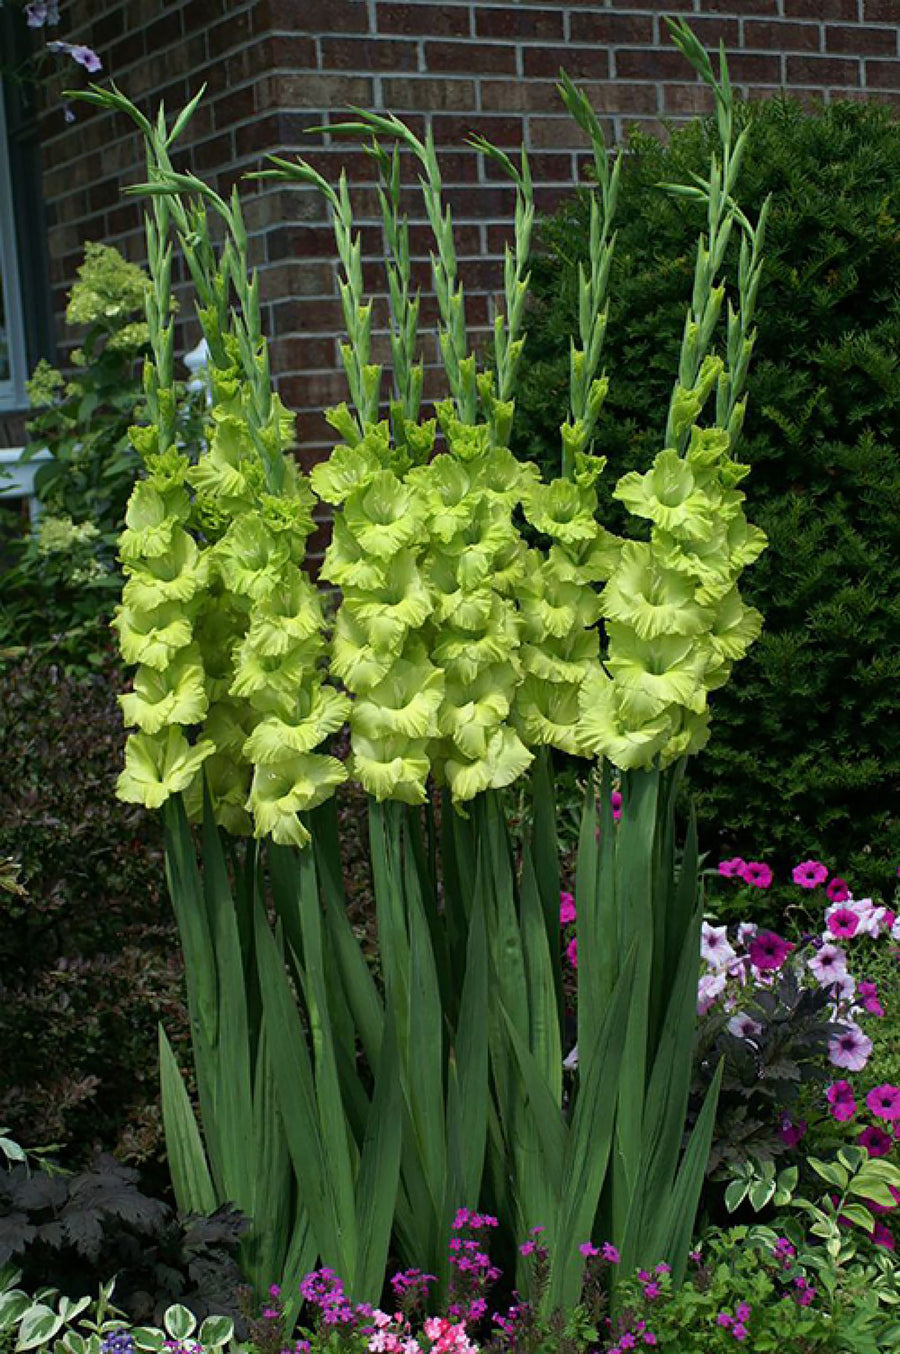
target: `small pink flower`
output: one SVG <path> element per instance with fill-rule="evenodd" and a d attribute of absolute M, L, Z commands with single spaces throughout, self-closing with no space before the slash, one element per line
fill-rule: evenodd
<path fill-rule="evenodd" d="M 586 1258 L 591 1258 L 600 1254 L 600 1250 L 589 1241 L 580 1244 L 578 1249 L 581 1255 Z"/>
<path fill-rule="evenodd" d="M 572 894 L 568 892 L 560 892 L 560 926 L 566 926 L 576 921 L 576 910 L 574 898 Z"/>
<path fill-rule="evenodd" d="M 767 889 L 771 886 L 773 879 L 773 873 L 770 866 L 761 862 L 746 862 L 740 874 L 746 883 L 760 889 Z"/>
<path fill-rule="evenodd" d="M 567 945 L 565 951 L 567 960 L 573 968 L 577 968 L 577 937 L 573 937 Z"/>
<path fill-rule="evenodd" d="M 890 1135 L 877 1126 L 866 1126 L 857 1137 L 857 1144 L 865 1148 L 870 1157 L 880 1157 L 888 1155 L 892 1149 L 893 1141 Z"/>
<path fill-rule="evenodd" d="M 614 821 L 618 821 L 622 818 L 623 796 L 621 792 L 617 790 L 613 790 L 610 795 L 610 799 Z"/>
<path fill-rule="evenodd" d="M 859 1071 L 864 1068 L 872 1051 L 872 1042 L 855 1023 L 847 1022 L 840 1033 L 835 1035 L 830 1039 L 828 1049 L 829 1059 L 833 1065 L 853 1071 Z"/>
<path fill-rule="evenodd" d="M 900 1119 L 900 1088 L 890 1084 L 884 1084 L 870 1091 L 866 1097 L 866 1105 L 876 1117 L 889 1121 Z"/>
<path fill-rule="evenodd" d="M 751 963 L 757 970 L 776 971 L 782 967 L 789 953 L 795 949 L 795 945 L 787 941 L 770 931 L 758 931 L 751 941 L 748 950 Z"/>
<path fill-rule="evenodd" d="M 845 952 L 839 947 L 830 943 L 824 943 L 807 965 L 821 986 L 825 987 L 832 983 L 839 982 L 847 973 Z"/>
<path fill-rule="evenodd" d="M 743 1323 L 739 1322 L 732 1327 L 731 1334 L 735 1340 L 741 1342 L 745 1340 L 749 1332 L 746 1326 Z"/>
<path fill-rule="evenodd" d="M 604 1242 L 601 1248 L 601 1257 L 608 1263 L 612 1265 L 618 1265 L 620 1262 L 620 1254 L 617 1248 L 609 1242 Z"/>
<path fill-rule="evenodd" d="M 743 872 L 746 867 L 746 863 L 741 857 L 736 857 L 719 862 L 718 871 L 719 875 L 726 878 L 739 878 L 743 877 Z"/>
<path fill-rule="evenodd" d="M 852 1087 L 846 1080 L 836 1081 L 826 1090 L 826 1098 L 830 1106 L 833 1117 L 839 1122 L 845 1122 L 854 1116 L 857 1108 Z"/>
<path fill-rule="evenodd" d="M 868 1014 L 878 1017 L 884 1017 L 884 1009 L 878 998 L 877 984 L 866 981 L 861 981 L 858 988 L 863 1008 Z"/>
<path fill-rule="evenodd" d="M 845 880 L 836 876 L 831 879 L 827 887 L 826 893 L 830 901 L 838 903 L 846 901 L 851 896 L 849 888 Z"/>
<path fill-rule="evenodd" d="M 793 882 L 806 889 L 812 889 L 825 882 L 828 876 L 828 870 L 820 861 L 808 860 L 794 867 L 792 874 Z"/>
<path fill-rule="evenodd" d="M 826 914 L 826 923 L 828 931 L 834 936 L 840 938 L 852 938 L 859 928 L 860 920 L 858 914 L 849 909 L 838 906 L 836 909 Z"/>

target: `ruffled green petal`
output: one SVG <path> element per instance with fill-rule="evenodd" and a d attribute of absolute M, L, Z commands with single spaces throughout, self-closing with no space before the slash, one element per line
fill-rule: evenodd
<path fill-rule="evenodd" d="M 290 545 L 285 539 L 269 530 L 258 513 L 247 513 L 237 518 L 214 548 L 216 563 L 220 576 L 228 589 L 257 603 L 266 600 L 282 581 L 285 568 L 290 559 Z"/>
<path fill-rule="evenodd" d="M 172 602 L 187 602 L 208 585 L 210 567 L 208 552 L 201 553 L 192 537 L 179 526 L 173 530 L 172 541 L 165 555 L 126 565 L 127 580 L 123 589 L 123 605 L 129 609 L 148 611 Z"/>
<path fill-rule="evenodd" d="M 758 637 L 762 628 L 763 618 L 760 612 L 742 602 L 736 587 L 719 604 L 710 629 L 709 638 L 714 651 L 720 659 L 735 661 L 743 657 L 749 647 Z"/>
<path fill-rule="evenodd" d="M 426 783 L 430 768 L 426 742 L 407 739 L 399 735 L 375 740 L 360 733 L 354 736 L 349 766 L 351 773 L 369 794 L 380 802 L 390 799 L 414 805 L 426 802 Z"/>
<path fill-rule="evenodd" d="M 126 512 L 125 527 L 119 538 L 119 549 L 122 560 L 129 561 L 162 556 L 171 548 L 175 528 L 187 520 L 190 510 L 189 499 L 184 490 L 179 488 L 162 493 L 147 480 L 137 482 L 132 491 Z"/>
<path fill-rule="evenodd" d="M 302 685 L 314 668 L 320 649 L 318 635 L 299 643 L 286 653 L 275 655 L 261 654 L 253 645 L 248 634 L 234 652 L 234 676 L 228 692 L 234 697 L 253 699 L 259 693 L 262 697 L 271 690 L 288 696 Z"/>
<path fill-rule="evenodd" d="M 713 521 L 711 506 L 704 493 L 698 489 L 691 466 L 671 448 L 658 453 L 651 469 L 644 474 L 632 471 L 618 481 L 612 496 L 624 504 L 633 515 L 646 518 L 676 536 L 702 540 L 708 539 L 712 531 Z"/>
<path fill-rule="evenodd" d="M 139 803 L 149 808 L 158 808 L 171 796 L 186 790 L 205 759 L 216 750 L 211 740 L 203 739 L 191 746 L 179 728 L 170 725 L 164 732 L 154 736 L 146 733 L 130 734 L 126 741 L 124 768 L 118 777 L 117 796 L 126 802 Z"/>
<path fill-rule="evenodd" d="M 661 636 L 651 641 L 642 639 L 629 627 L 611 621 L 607 628 L 609 651 L 604 663 L 616 682 L 620 707 L 626 717 L 642 723 L 654 717 L 670 704 L 681 705 L 701 713 L 706 707 L 705 673 L 709 654 L 709 644 L 684 636 Z"/>
<path fill-rule="evenodd" d="M 327 738 L 341 728 L 349 716 L 351 704 L 348 698 L 331 687 L 319 684 L 310 691 L 302 689 L 292 703 L 285 701 L 282 714 L 268 714 L 258 722 L 243 747 L 243 755 L 258 764 L 274 764 L 290 752 L 297 753 L 311 752 Z"/>
<path fill-rule="evenodd" d="M 424 511 L 420 497 L 404 485 L 390 471 L 380 471 L 365 487 L 356 491 L 347 499 L 344 510 L 347 527 L 358 542 L 363 552 L 378 559 L 388 560 L 420 538 L 422 534 Z"/>
<path fill-rule="evenodd" d="M 672 721 L 666 711 L 640 724 L 632 722 L 620 706 L 616 683 L 599 667 L 592 670 L 585 679 L 578 696 L 579 714 L 577 732 L 580 745 L 586 752 L 609 759 L 613 764 L 624 770 L 650 767 L 670 735 Z"/>
<path fill-rule="evenodd" d="M 141 665 L 161 670 L 168 666 L 177 652 L 192 642 L 193 635 L 191 622 L 180 603 L 168 603 L 148 610 L 122 605 L 118 607 L 111 623 L 118 633 L 120 650 L 126 664 Z"/>
<path fill-rule="evenodd" d="M 265 470 L 244 418 L 241 414 L 214 408 L 212 415 L 213 427 L 208 450 L 188 472 L 188 480 L 198 492 L 214 498 L 227 498 L 248 506 L 265 487 Z"/>
<path fill-rule="evenodd" d="M 528 744 L 536 746 L 552 746 L 573 755 L 584 755 L 576 729 L 579 712 L 578 694 L 580 684 L 544 681 L 527 674 L 516 695 L 515 718 Z"/>
<path fill-rule="evenodd" d="M 664 768 L 683 757 L 699 752 L 708 742 L 710 735 L 710 715 L 708 710 L 700 714 L 683 709 L 679 712 L 679 718 L 674 731 L 662 748 L 660 755 L 660 766 Z"/>
<path fill-rule="evenodd" d="M 333 519 L 332 539 L 325 553 L 321 574 L 324 579 L 342 588 L 373 590 L 385 586 L 387 562 L 370 559 L 347 526 L 342 515 L 338 514 Z"/>
<path fill-rule="evenodd" d="M 598 532 L 594 514 L 596 498 L 592 491 L 587 491 L 567 479 L 557 479 L 548 484 L 534 484 L 522 502 L 527 519 L 539 531 L 553 539 L 569 545 L 593 540 Z"/>
<path fill-rule="evenodd" d="M 448 756 L 443 764 L 442 773 L 449 786 L 454 802 L 466 802 L 485 790 L 502 788 L 511 784 L 525 772 L 534 758 L 511 727 L 505 726 L 498 729 L 489 739 L 485 755 L 475 760 L 464 760 L 458 756 Z"/>
<path fill-rule="evenodd" d="M 369 643 L 367 627 L 353 617 L 346 607 L 342 607 L 337 614 L 332 641 L 331 662 L 331 671 L 351 692 L 362 694 L 371 690 L 387 673 L 397 656 L 389 650 L 375 651 Z M 397 649 L 398 654 L 402 645 L 402 639 Z"/>
<path fill-rule="evenodd" d="M 277 844 L 303 847 L 309 840 L 309 834 L 296 815 L 300 812 L 310 810 L 330 797 L 335 787 L 346 779 L 346 771 L 342 763 L 333 757 L 308 753 L 284 757 L 276 763 L 256 766 L 246 806 L 254 817 L 254 832 L 258 839 L 270 835 Z"/>
<path fill-rule="evenodd" d="M 206 714 L 208 702 L 199 650 L 196 645 L 191 645 L 178 653 L 169 666 L 162 671 L 144 667 L 139 668 L 134 680 L 134 690 L 118 697 L 125 725 L 137 725 L 144 733 L 155 734 L 166 725 L 192 725 L 200 723 Z"/>
<path fill-rule="evenodd" d="M 453 677 L 465 681 L 474 681 L 483 668 L 491 664 L 508 661 L 519 644 L 519 620 L 510 604 L 495 595 L 490 620 L 482 635 L 448 626 L 438 633 L 433 644 L 432 657 L 439 664 L 452 670 Z"/>
<path fill-rule="evenodd" d="M 601 593 L 601 614 L 608 619 L 630 624 L 642 639 L 654 639 L 664 634 L 698 635 L 707 629 L 712 619 L 712 612 L 696 603 L 693 581 L 659 564 L 650 545 L 642 542 L 628 542 L 623 548 L 619 566 Z"/>
<path fill-rule="evenodd" d="M 394 734 L 414 740 L 429 739 L 437 734 L 437 713 L 442 701 L 444 689 L 444 674 L 429 663 L 423 651 L 419 662 L 399 659 L 383 679 L 364 696 L 354 703 L 350 720 L 354 735 L 360 733 L 372 740 L 384 739 Z"/>
<path fill-rule="evenodd" d="M 222 752 L 216 752 L 206 759 L 201 769 L 184 792 L 185 807 L 190 821 L 201 822 L 203 813 L 203 787 L 205 779 L 209 792 L 215 822 L 232 835 L 245 836 L 252 832 L 252 819 L 245 806 L 250 786 L 252 769 L 248 763 L 237 760 Z"/>
<path fill-rule="evenodd" d="M 319 635 L 323 624 L 322 608 L 318 593 L 308 578 L 298 570 L 294 569 L 257 607 L 253 607 L 247 640 L 257 652 L 271 656 L 286 653 L 299 642 Z"/>
<path fill-rule="evenodd" d="M 374 594 L 347 589 L 343 607 L 353 619 L 364 626 L 368 641 L 375 649 L 398 653 L 407 633 L 419 629 L 432 611 L 432 603 L 429 593 L 423 582 L 411 552 L 403 551 L 392 559 L 388 565 L 385 587 Z"/>
<path fill-rule="evenodd" d="M 368 486 L 383 468 L 382 461 L 373 449 L 361 443 L 354 447 L 339 444 L 332 452 L 327 462 L 315 465 L 310 473 L 313 490 L 320 499 L 332 505 L 341 505 L 354 493 Z"/>

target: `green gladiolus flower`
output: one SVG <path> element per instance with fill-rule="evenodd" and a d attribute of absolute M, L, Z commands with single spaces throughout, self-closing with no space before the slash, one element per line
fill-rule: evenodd
<path fill-rule="evenodd" d="M 576 727 L 579 714 L 579 697 L 580 683 L 552 682 L 527 674 L 516 694 L 516 712 L 517 722 L 527 743 L 536 746 L 551 746 L 573 755 L 585 755 Z"/>
<path fill-rule="evenodd" d="M 360 732 L 354 736 L 352 753 L 348 765 L 351 775 L 379 802 L 390 799 L 414 805 L 424 803 L 426 798 L 426 782 L 430 768 L 426 740 L 411 740 L 401 735 L 373 739 Z"/>
<path fill-rule="evenodd" d="M 498 789 L 510 785 L 524 773 L 533 760 L 533 755 L 525 746 L 513 728 L 505 726 L 496 730 L 488 739 L 485 755 L 475 760 L 464 761 L 458 756 L 448 756 L 440 768 L 450 788 L 454 803 L 467 802 L 486 789 Z"/>
<path fill-rule="evenodd" d="M 196 775 L 184 793 L 185 808 L 190 819 L 195 822 L 202 820 L 204 781 L 209 794 L 216 823 L 234 836 L 247 836 L 252 832 L 253 821 L 245 806 L 250 787 L 252 768 L 246 763 L 242 763 L 221 752 L 215 752 L 203 762 L 202 775 Z"/>
<path fill-rule="evenodd" d="M 209 559 L 206 553 L 201 553 L 194 539 L 180 526 L 173 529 L 172 543 L 164 556 L 127 565 L 126 570 L 129 576 L 123 589 L 123 605 L 129 609 L 148 611 L 172 602 L 188 602 L 206 586 L 209 575 Z"/>
<path fill-rule="evenodd" d="M 691 580 L 660 564 L 650 543 L 628 542 L 622 549 L 619 567 L 606 585 L 601 595 L 601 610 L 604 617 L 630 624 L 642 639 L 653 639 L 667 634 L 696 635 L 707 629 L 712 619 L 712 612 L 696 603 L 694 586 Z"/>
<path fill-rule="evenodd" d="M 123 560 L 131 562 L 146 558 L 156 558 L 165 554 L 171 547 L 175 529 L 189 517 L 190 505 L 187 494 L 180 487 L 162 493 L 147 479 L 136 484 L 130 498 L 125 518 L 126 526 L 119 539 L 119 551 Z"/>
<path fill-rule="evenodd" d="M 578 695 L 579 715 L 577 729 L 578 740 L 583 750 L 590 754 L 606 757 L 622 770 L 649 768 L 671 733 L 671 720 L 666 710 L 638 724 L 623 707 L 618 686 L 600 667 L 590 670 Z"/>
<path fill-rule="evenodd" d="M 257 652 L 270 656 L 285 654 L 300 641 L 305 641 L 320 634 L 323 622 L 321 603 L 315 587 L 298 569 L 278 584 L 262 603 L 252 609 L 247 634 L 248 642 Z"/>
<path fill-rule="evenodd" d="M 296 696 L 290 697 L 277 693 L 271 703 L 275 705 L 275 712 L 266 714 L 256 725 L 243 747 L 243 755 L 257 765 L 271 765 L 277 763 L 288 753 L 306 753 L 312 751 L 329 736 L 339 730 L 346 721 L 350 711 L 350 701 L 346 696 L 327 686 L 320 685 L 311 689 L 302 687 Z"/>
<path fill-rule="evenodd" d="M 333 450 L 328 461 L 315 465 L 311 472 L 311 481 L 314 492 L 323 501 L 337 506 L 342 504 L 353 494 L 367 487 L 383 469 L 383 458 L 376 453 L 370 440 L 368 446 L 364 441 L 353 447 L 341 445 Z"/>
<path fill-rule="evenodd" d="M 232 510 L 250 507 L 265 487 L 265 471 L 249 432 L 245 418 L 238 412 L 214 409 L 212 415 L 214 424 L 209 449 L 188 472 L 188 480 L 197 491 L 211 497 L 231 500 Z"/>
<path fill-rule="evenodd" d="M 548 484 L 539 484 L 532 487 L 524 499 L 523 506 L 529 522 L 539 531 L 567 545 L 572 545 L 593 540 L 597 531 L 594 515 L 596 499 L 592 492 L 587 493 L 570 480 L 557 479 Z"/>
<path fill-rule="evenodd" d="M 346 589 L 344 606 L 349 616 L 364 627 L 367 641 L 374 649 L 398 655 L 408 632 L 419 629 L 432 611 L 432 602 L 416 565 L 414 555 L 408 550 L 395 555 L 387 567 L 385 587 L 374 593 Z"/>
<path fill-rule="evenodd" d="M 131 734 L 126 741 L 124 768 L 117 781 L 117 794 L 121 799 L 153 809 L 160 807 L 169 797 L 186 790 L 204 762 L 215 750 L 212 740 L 202 739 L 192 746 L 178 727 L 170 725 L 163 734 L 153 735 L 146 733 Z"/>
<path fill-rule="evenodd" d="M 395 662 L 385 677 L 365 695 L 354 703 L 351 715 L 351 728 L 373 741 L 399 735 L 416 741 L 435 737 L 438 731 L 437 714 L 442 702 L 444 689 L 444 674 L 429 662 L 423 646 L 414 644 L 409 651 L 409 656 Z"/>
<path fill-rule="evenodd" d="M 713 530 L 712 508 L 705 494 L 699 489 L 690 465 L 673 450 L 667 449 L 658 454 L 651 469 L 644 474 L 633 472 L 622 477 L 613 492 L 613 497 L 624 503 L 632 514 L 648 519 L 677 537 L 692 540 L 708 540 Z"/>
<path fill-rule="evenodd" d="M 742 602 L 737 588 L 733 588 L 719 603 L 710 628 L 709 639 L 714 651 L 721 659 L 735 661 L 743 657 L 750 644 L 758 637 L 762 627 L 762 616 L 757 610 L 746 605 Z"/>
<path fill-rule="evenodd" d="M 370 646 L 367 627 L 343 607 L 338 612 L 332 641 L 331 670 L 354 694 L 365 694 L 385 676 L 396 656 L 390 651 L 376 651 Z"/>
<path fill-rule="evenodd" d="M 279 845 L 305 846 L 310 838 L 308 831 L 297 816 L 299 812 L 310 810 L 330 797 L 335 787 L 346 779 L 346 771 L 341 762 L 330 756 L 307 753 L 287 756 L 275 762 L 255 767 L 246 807 L 253 814 L 255 835 L 261 838 L 269 835 Z"/>
<path fill-rule="evenodd" d="M 465 681 L 474 681 L 485 666 L 508 661 L 519 644 L 519 620 L 511 604 L 494 595 L 491 616 L 483 634 L 477 637 L 473 633 L 448 626 L 437 633 L 432 648 L 432 658 L 445 667 L 452 666 L 457 677 Z"/>
<path fill-rule="evenodd" d="M 193 638 L 192 625 L 182 606 L 174 602 L 146 610 L 133 606 L 119 605 L 111 624 L 118 633 L 120 650 L 126 663 L 162 670 L 170 663 L 177 652 L 191 643 Z"/>
<path fill-rule="evenodd" d="M 264 698 L 271 691 L 288 697 L 308 680 L 321 650 L 318 635 L 297 643 L 287 652 L 270 655 L 259 652 L 248 634 L 236 647 L 234 653 L 234 676 L 228 692 L 231 696 L 248 699 L 253 703 L 255 697 Z"/>
<path fill-rule="evenodd" d="M 342 588 L 351 588 L 365 590 L 376 590 L 386 585 L 387 561 L 371 559 L 350 531 L 342 515 L 338 514 L 333 518 L 332 539 L 325 553 L 321 574 L 324 579 Z"/>
<path fill-rule="evenodd" d="M 380 560 L 388 560 L 418 539 L 422 529 L 424 511 L 420 499 L 390 471 L 381 471 L 364 487 L 354 492 L 347 500 L 344 507 L 346 526 L 359 543 L 362 550 Z"/>
<path fill-rule="evenodd" d="M 208 701 L 199 647 L 193 644 L 179 652 L 163 672 L 142 666 L 136 674 L 133 691 L 119 697 L 125 725 L 136 725 L 145 733 L 156 734 L 166 725 L 192 725 L 200 723 L 207 711 Z"/>
<path fill-rule="evenodd" d="M 270 531 L 259 514 L 248 513 L 235 519 L 215 548 L 216 567 L 227 589 L 258 603 L 264 601 L 278 586 L 290 557 L 289 543 Z"/>
<path fill-rule="evenodd" d="M 699 714 L 706 709 L 705 673 L 711 653 L 707 642 L 698 643 L 694 638 L 676 635 L 659 637 L 651 641 L 643 640 L 628 627 L 611 621 L 607 627 L 609 650 L 604 665 L 612 675 L 619 691 L 619 703 L 624 712 L 642 724 L 671 704 L 683 705 Z"/>

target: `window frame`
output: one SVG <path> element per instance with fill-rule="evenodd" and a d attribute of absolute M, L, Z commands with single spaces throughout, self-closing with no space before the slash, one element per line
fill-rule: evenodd
<path fill-rule="evenodd" d="M 25 385 L 28 371 L 23 303 L 18 257 L 15 210 L 8 138 L 4 86 L 0 79 L 0 279 L 5 317 L 9 373 L 7 377 L 0 377 L 0 411 L 6 412 L 23 409 L 27 404 Z"/>

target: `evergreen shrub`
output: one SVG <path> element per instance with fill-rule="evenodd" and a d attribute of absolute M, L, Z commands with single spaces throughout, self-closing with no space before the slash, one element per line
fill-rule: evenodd
<path fill-rule="evenodd" d="M 758 330 L 741 458 L 752 465 L 753 519 L 769 534 L 769 548 L 746 578 L 746 600 L 765 615 L 764 634 L 713 701 L 715 736 L 690 770 L 706 849 L 768 861 L 780 871 L 812 855 L 842 870 L 857 895 L 893 882 L 900 856 L 900 721 L 896 720 L 900 649 L 900 127 L 879 107 L 845 102 L 811 114 L 794 101 L 778 99 L 755 107 L 742 177 L 742 204 L 751 216 L 773 195 L 757 314 Z M 673 131 L 668 146 L 640 133 L 633 135 L 623 171 L 605 361 L 612 382 L 594 447 L 610 459 L 599 487 L 603 520 L 619 531 L 625 511 L 609 497 L 620 475 L 647 465 L 662 441 L 659 410 L 666 407 L 690 292 L 696 235 L 704 208 L 659 188 L 706 172 L 716 133 L 712 123 L 697 122 Z M 577 264 L 588 256 L 588 194 L 586 190 L 564 204 L 543 227 L 543 249 L 537 261 L 519 405 L 517 452 L 552 464 L 558 456 L 558 426 L 566 408 L 569 334 L 576 314 Z"/>

